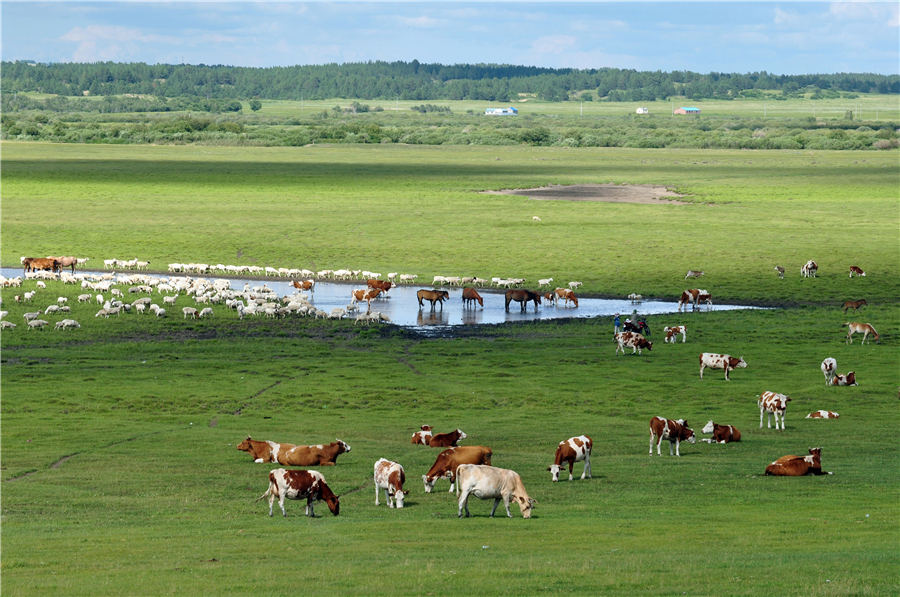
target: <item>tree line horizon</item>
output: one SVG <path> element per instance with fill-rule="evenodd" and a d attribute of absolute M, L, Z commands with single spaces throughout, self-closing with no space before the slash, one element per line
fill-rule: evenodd
<path fill-rule="evenodd" d="M 814 99 L 845 97 L 855 93 L 900 94 L 900 75 L 853 73 L 778 75 L 762 71 L 747 73 L 699 73 L 691 71 L 643 71 L 615 68 L 581 69 L 489 64 L 454 64 L 384 61 L 278 67 L 243 67 L 220 65 L 161 64 L 105 62 L 87 63 L 43 63 L 19 60 L 1 62 L 0 93 L 33 92 L 66 96 L 150 95 L 163 98 L 197 97 L 221 99 L 318 100 L 341 97 L 374 100 L 460 100 L 511 101 L 525 95 L 546 101 L 652 101 L 672 98 L 729 100 L 762 98 L 785 99 L 802 95 Z"/>

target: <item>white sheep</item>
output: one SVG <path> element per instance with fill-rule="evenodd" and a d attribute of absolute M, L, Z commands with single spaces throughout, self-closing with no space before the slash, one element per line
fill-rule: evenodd
<path fill-rule="evenodd" d="M 532 221 L 534 222 L 538 222 L 538 223 L 542 222 L 542 221 L 540 217 L 535 215 L 536 216 L 532 216 Z"/>
<path fill-rule="evenodd" d="M 46 289 L 46 286 L 45 282 L 39 280 L 36 282 L 36 286 L 37 288 Z"/>
<path fill-rule="evenodd" d="M 60 305 L 62 305 L 68 302 L 68 298 L 63 296 L 61 296 L 57 298 L 57 303 Z"/>
<path fill-rule="evenodd" d="M 553 282 L 553 278 L 551 277 L 552 278 L 543 279 L 539 279 L 538 281 L 538 285 L 541 286 L 548 286 Z"/>
<path fill-rule="evenodd" d="M 36 293 L 36 291 L 28 291 L 23 294 L 23 302 L 30 302 Z"/>
<path fill-rule="evenodd" d="M 48 314 L 57 312 L 59 310 L 59 306 L 57 305 L 50 305 L 45 309 L 44 314 Z"/>
<path fill-rule="evenodd" d="M 187 306 L 182 308 L 183 314 L 183 318 L 187 318 L 196 319 L 198 312 L 196 308 Z"/>
<path fill-rule="evenodd" d="M 78 302 L 82 303 L 91 301 L 92 295 L 88 294 L 79 294 L 77 298 Z"/>
<path fill-rule="evenodd" d="M 214 313 L 212 308 L 208 307 L 206 307 L 201 310 L 198 315 L 199 318 L 210 317 L 212 317 Z"/>
<path fill-rule="evenodd" d="M 41 315 L 40 311 L 36 312 L 26 312 L 23 316 L 26 322 L 29 322 L 35 319 Z"/>
<path fill-rule="evenodd" d="M 55 329 L 59 329 L 80 328 L 80 324 L 76 320 L 70 319 L 63 319 L 55 324 Z"/>
<path fill-rule="evenodd" d="M 568 283 L 568 287 L 573 290 L 577 289 L 578 287 L 582 286 L 582 282 L 578 281 L 571 281 Z"/>
<path fill-rule="evenodd" d="M 14 323 L 4 320 L 0 322 L 0 329 L 14 329 L 17 327 Z"/>
<path fill-rule="evenodd" d="M 49 322 L 39 319 L 35 319 L 28 322 L 29 329 L 43 329 L 44 326 L 48 325 Z"/>
<path fill-rule="evenodd" d="M 164 304 L 174 305 L 178 297 L 178 294 L 177 294 L 173 296 L 167 296 L 163 297 L 163 300 Z"/>
<path fill-rule="evenodd" d="M 163 308 L 158 308 L 156 311 L 156 315 L 159 319 L 160 318 L 166 317 L 166 310 Z"/>

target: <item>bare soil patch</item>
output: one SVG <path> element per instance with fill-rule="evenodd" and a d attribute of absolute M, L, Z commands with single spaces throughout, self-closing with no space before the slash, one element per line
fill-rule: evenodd
<path fill-rule="evenodd" d="M 488 194 L 523 195 L 535 200 L 579 201 L 623 203 L 684 205 L 689 203 L 672 198 L 684 197 L 662 186 L 646 185 L 588 184 L 582 185 L 552 185 L 544 187 L 529 189 L 507 189 L 496 191 L 483 191 Z"/>

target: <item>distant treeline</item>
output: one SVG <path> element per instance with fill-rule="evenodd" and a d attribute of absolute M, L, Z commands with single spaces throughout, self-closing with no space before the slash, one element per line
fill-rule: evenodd
<path fill-rule="evenodd" d="M 544 100 L 653 101 L 675 96 L 693 99 L 730 99 L 759 97 L 774 90 L 785 98 L 804 93 L 816 97 L 837 97 L 849 93 L 900 94 L 900 76 L 859 73 L 776 75 L 765 72 L 701 74 L 689 71 L 639 71 L 628 69 L 557 69 L 495 64 L 432 64 L 413 62 L 375 62 L 258 68 L 212 65 L 179 65 L 132 63 L 36 63 L 25 61 L 1 62 L 0 93 L 35 92 L 65 96 L 98 96 L 129 95 L 162 98 L 201 98 L 206 101 L 251 98 L 292 100 L 340 98 L 426 100 L 465 100 L 510 101 L 525 93 Z"/>

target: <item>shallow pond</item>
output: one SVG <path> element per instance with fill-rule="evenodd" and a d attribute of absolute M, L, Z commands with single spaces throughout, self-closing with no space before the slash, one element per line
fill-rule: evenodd
<path fill-rule="evenodd" d="M 410 327 L 448 326 L 486 324 L 559 318 L 613 317 L 617 313 L 621 313 L 623 322 L 635 312 L 639 315 L 649 315 L 671 313 L 676 314 L 670 323 L 675 325 L 680 323 L 677 314 L 677 301 L 664 301 L 648 300 L 635 304 L 626 299 L 618 300 L 579 297 L 579 306 L 550 305 L 545 302 L 535 310 L 533 303 L 529 303 L 527 310 L 522 312 L 518 303 L 511 303 L 509 312 L 505 311 L 504 289 L 478 288 L 484 300 L 484 307 L 463 308 L 460 288 L 444 287 L 450 294 L 450 300 L 432 310 L 427 300 L 420 309 L 416 296 L 417 290 L 431 287 L 427 285 L 405 285 L 390 289 L 386 297 L 371 301 L 371 310 L 385 313 L 394 324 Z M 328 312 L 337 307 L 345 308 L 350 302 L 352 290 L 365 287 L 360 284 L 317 281 L 314 292 L 307 292 L 311 303 L 321 310 Z M 289 280 L 274 278 L 248 280 L 226 278 L 222 276 L 207 276 L 211 279 L 228 279 L 234 290 L 265 285 L 280 295 L 296 293 Z M 713 310 L 756 309 L 752 306 L 728 304 L 703 306 L 702 311 Z M 22 276 L 22 270 L 17 268 L 3 268 L 0 272 L 7 277 Z M 171 277 L 167 275 L 148 274 L 154 277 Z M 364 312 L 367 306 L 362 302 L 359 308 Z M 94 271 L 76 273 L 104 273 Z"/>

